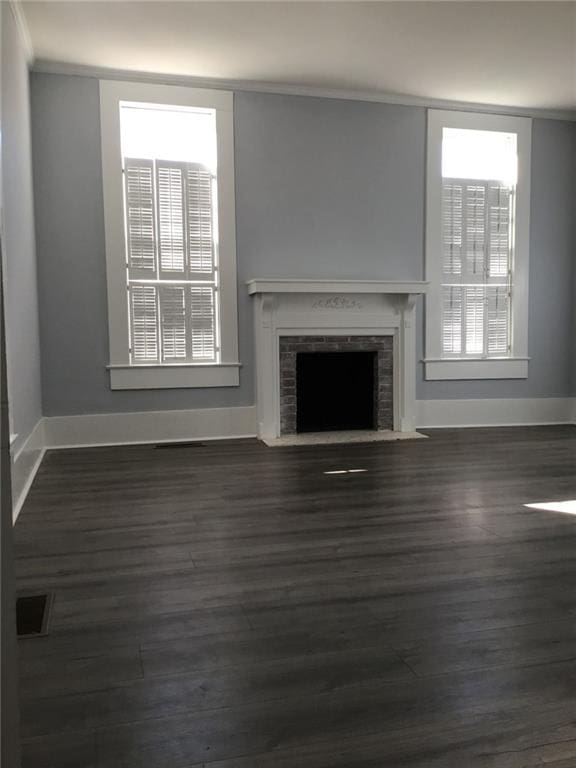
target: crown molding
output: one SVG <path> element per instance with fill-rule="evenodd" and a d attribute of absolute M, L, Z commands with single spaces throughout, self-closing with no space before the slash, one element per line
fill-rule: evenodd
<path fill-rule="evenodd" d="M 41 73 L 90 77 L 100 79 L 155 83 L 241 92 L 250 92 L 381 103 L 428 108 L 432 108 L 515 116 L 535 117 L 548 119 L 576 121 L 576 109 L 550 109 L 528 108 L 423 98 L 404 94 L 391 94 L 379 91 L 365 91 L 341 89 L 332 89 L 254 81 L 201 78 L 192 76 L 164 74 L 99 67 L 39 59 L 34 61 L 32 71 Z"/>
<path fill-rule="evenodd" d="M 7 0 L 16 24 L 20 39 L 24 49 L 27 62 L 30 67 L 34 60 L 34 52 L 30 33 L 27 21 L 20 0 Z"/>

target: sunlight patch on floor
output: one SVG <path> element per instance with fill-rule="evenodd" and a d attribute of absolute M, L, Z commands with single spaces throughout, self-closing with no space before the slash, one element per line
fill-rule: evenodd
<path fill-rule="evenodd" d="M 567 500 L 565 501 L 541 502 L 529 504 L 525 504 L 524 506 L 529 508 L 547 511 L 559 512 L 563 513 L 576 515 L 576 500 Z"/>
<path fill-rule="evenodd" d="M 340 470 L 336 470 L 324 471 L 325 476 L 326 475 L 347 474 L 351 474 L 367 472 L 367 469 L 344 469 Z"/>

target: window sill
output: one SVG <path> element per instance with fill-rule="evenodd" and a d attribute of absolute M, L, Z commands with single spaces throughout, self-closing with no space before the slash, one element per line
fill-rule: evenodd
<path fill-rule="evenodd" d="M 491 358 L 487 359 L 424 359 L 425 380 L 453 380 L 524 379 L 528 378 L 528 358 Z"/>
<path fill-rule="evenodd" d="M 119 365 L 108 365 L 110 376 L 110 386 L 112 390 L 163 389 L 222 387 L 233 387 L 239 385 L 239 371 L 240 363 L 223 363 L 219 364 L 173 365 L 141 365 L 137 366 Z"/>

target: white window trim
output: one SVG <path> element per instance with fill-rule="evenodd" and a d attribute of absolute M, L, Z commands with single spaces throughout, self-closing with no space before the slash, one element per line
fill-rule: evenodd
<path fill-rule="evenodd" d="M 426 380 L 503 379 L 520 379 L 528 377 L 528 318 L 531 145 L 532 120 L 528 118 L 441 110 L 428 110 L 427 174 L 425 268 L 429 288 L 426 296 L 425 325 L 425 348 L 424 370 Z M 497 358 L 442 357 L 441 294 L 442 271 L 441 248 L 442 162 L 442 131 L 443 127 L 513 132 L 518 136 L 518 180 L 516 198 L 516 217 L 515 244 L 512 285 L 511 356 Z"/>
<path fill-rule="evenodd" d="M 233 110 L 233 93 L 223 91 L 151 84 L 100 80 L 101 131 L 109 324 L 110 384 L 112 389 L 130 389 L 239 386 L 236 254 L 235 225 Z M 125 262 L 123 183 L 120 132 L 120 101 L 137 101 L 216 109 L 218 167 L 219 279 L 220 345 L 220 362 L 208 364 L 131 365 L 129 355 L 129 326 Z"/>

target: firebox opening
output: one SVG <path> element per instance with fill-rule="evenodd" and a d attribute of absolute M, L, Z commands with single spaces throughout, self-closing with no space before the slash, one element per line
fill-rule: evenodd
<path fill-rule="evenodd" d="M 375 400 L 376 352 L 308 352 L 298 353 L 296 359 L 296 406 L 297 432 L 311 432 L 370 429 L 376 429 Z"/>

